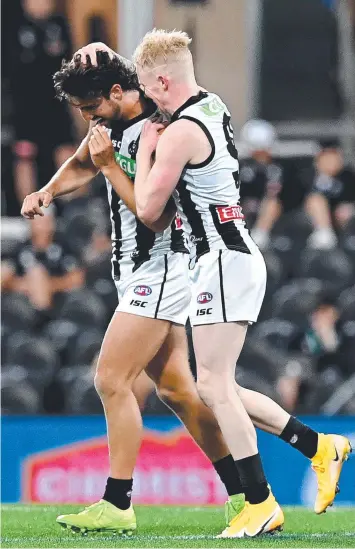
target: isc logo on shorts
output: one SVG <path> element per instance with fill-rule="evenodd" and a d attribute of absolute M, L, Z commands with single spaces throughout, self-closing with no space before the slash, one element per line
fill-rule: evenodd
<path fill-rule="evenodd" d="M 152 290 L 149 286 L 143 285 L 139 285 L 141 286 L 136 286 L 134 290 L 134 293 L 141 296 L 147 296 L 151 294 L 152 294 Z"/>
<path fill-rule="evenodd" d="M 213 295 L 211 293 L 207 292 L 202 292 L 204 293 L 200 293 L 197 297 L 197 302 L 200 304 L 204 304 L 209 302 L 213 299 Z"/>
<path fill-rule="evenodd" d="M 242 212 L 242 208 L 239 206 L 216 206 L 216 210 L 218 217 L 219 221 L 221 224 L 226 223 L 233 220 L 244 220 L 244 215 Z"/>

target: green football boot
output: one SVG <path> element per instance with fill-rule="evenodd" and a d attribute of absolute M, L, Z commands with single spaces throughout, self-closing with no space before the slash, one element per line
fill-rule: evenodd
<path fill-rule="evenodd" d="M 72 530 L 74 532 L 84 534 L 90 532 L 109 532 L 121 534 L 132 535 L 137 527 L 135 513 L 132 505 L 126 510 L 122 510 L 110 503 L 104 500 L 100 501 L 89 506 L 79 513 L 63 515 L 58 516 L 56 520 L 62 527 Z"/>
<path fill-rule="evenodd" d="M 237 494 L 229 497 L 225 504 L 225 518 L 226 526 L 228 526 L 234 517 L 236 517 L 243 509 L 245 505 L 245 494 Z"/>

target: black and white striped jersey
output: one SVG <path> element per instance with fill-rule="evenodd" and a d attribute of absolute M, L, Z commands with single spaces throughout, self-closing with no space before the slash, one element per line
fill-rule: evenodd
<path fill-rule="evenodd" d="M 248 245 L 244 241 L 240 228 L 245 226 L 244 216 L 240 204 L 240 191 L 238 152 L 235 147 L 230 113 L 221 99 L 215 94 L 201 91 L 197 96 L 192 97 L 174 113 L 172 120 L 185 119 L 193 121 L 199 125 L 206 135 L 211 145 L 211 152 L 209 158 L 197 165 L 187 165 L 173 195 L 185 230 L 188 234 L 194 246 L 193 253 L 197 258 L 211 250 L 228 249 L 249 253 Z"/>
<path fill-rule="evenodd" d="M 154 257 L 166 254 L 170 251 L 187 253 L 184 243 L 184 235 L 179 217 L 173 221 L 172 226 L 161 233 L 155 233 L 138 220 L 116 193 L 107 179 L 106 180 L 112 227 L 112 272 L 114 279 L 118 280 L 136 271 L 140 265 Z M 110 135 L 114 147 L 116 160 L 126 174 L 134 181 L 136 170 L 136 156 L 141 130 L 145 121 L 152 113 L 147 111 L 141 115 L 128 121 L 112 122 Z"/>

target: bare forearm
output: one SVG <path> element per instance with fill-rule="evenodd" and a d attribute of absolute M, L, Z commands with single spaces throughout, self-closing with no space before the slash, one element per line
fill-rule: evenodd
<path fill-rule="evenodd" d="M 98 171 L 83 166 L 75 157 L 71 157 L 64 163 L 52 178 L 41 190 L 48 192 L 54 197 L 58 197 L 72 192 L 89 183 Z"/>
<path fill-rule="evenodd" d="M 146 207 L 148 199 L 148 189 L 146 183 L 149 174 L 152 166 L 152 160 L 147 153 L 141 154 L 138 153 L 137 164 L 137 170 L 136 172 L 134 190 L 136 203 L 138 212 L 144 211 Z"/>
<path fill-rule="evenodd" d="M 70 193 L 89 183 L 99 170 L 94 165 L 90 156 L 89 145 L 88 145 L 92 130 L 93 124 L 90 124 L 88 133 L 73 156 L 68 159 L 58 170 L 49 182 L 49 183 L 40 190 L 48 192 L 54 197 L 56 197 Z"/>
<path fill-rule="evenodd" d="M 134 185 L 132 181 L 119 166 L 116 164 L 114 165 L 102 168 L 102 173 L 109 181 L 116 192 L 126 205 L 129 210 L 137 217 L 136 203 L 134 191 Z"/>

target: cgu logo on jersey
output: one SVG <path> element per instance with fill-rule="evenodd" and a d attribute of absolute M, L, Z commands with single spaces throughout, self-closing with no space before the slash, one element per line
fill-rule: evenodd
<path fill-rule="evenodd" d="M 136 161 L 131 158 L 129 158 L 117 152 L 115 152 L 115 156 L 116 162 L 121 168 L 130 178 L 134 179 L 134 178 L 136 174 Z"/>
<path fill-rule="evenodd" d="M 244 220 L 244 213 L 243 215 L 241 206 L 237 205 L 238 206 L 216 206 L 216 210 L 218 217 L 220 223 L 223 224 L 233 220 Z"/>
<path fill-rule="evenodd" d="M 211 117 L 216 115 L 223 111 L 224 110 L 224 106 L 222 102 L 219 98 L 214 98 L 213 100 L 207 103 L 200 106 L 200 107 L 204 114 Z"/>
<path fill-rule="evenodd" d="M 141 296 L 147 296 L 152 294 L 152 290 L 149 286 L 143 285 L 139 285 L 141 286 L 136 286 L 134 289 L 134 293 Z"/>
<path fill-rule="evenodd" d="M 200 304 L 204 304 L 209 302 L 213 299 L 213 295 L 211 293 L 207 292 L 202 292 L 204 293 L 200 293 L 197 297 L 197 302 Z"/>

